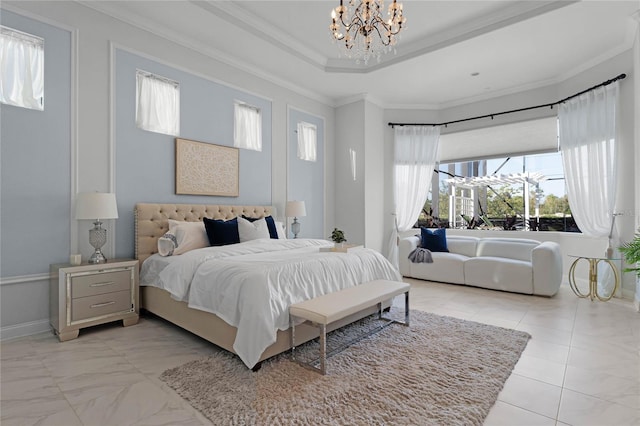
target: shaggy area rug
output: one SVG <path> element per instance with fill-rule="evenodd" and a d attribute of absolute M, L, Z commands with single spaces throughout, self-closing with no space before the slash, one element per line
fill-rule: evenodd
<path fill-rule="evenodd" d="M 418 311 L 411 311 L 411 326 L 394 325 L 355 344 L 328 359 L 328 371 L 326 377 L 289 361 L 288 354 L 282 354 L 264 362 L 260 371 L 252 372 L 236 356 L 221 350 L 205 358 L 166 371 L 159 377 L 216 425 L 481 425 L 530 338 L 527 333 Z M 348 339 L 366 327 L 370 318 L 332 333 L 331 340 Z M 304 354 L 316 354 L 317 343 L 311 342 L 301 347 Z"/>

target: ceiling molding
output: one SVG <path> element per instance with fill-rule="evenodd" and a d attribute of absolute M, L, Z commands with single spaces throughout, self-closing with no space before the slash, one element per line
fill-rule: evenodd
<path fill-rule="evenodd" d="M 277 48 L 286 52 L 320 69 L 324 69 L 327 58 L 323 55 L 316 52 L 297 40 L 291 38 L 291 36 L 278 28 L 266 22 L 265 20 L 243 8 L 236 3 L 228 1 L 215 1 L 211 0 L 201 1 L 188 0 L 194 5 L 256 36 L 261 39 L 270 43 Z"/>
<path fill-rule="evenodd" d="M 550 79 L 541 80 L 500 90 L 491 91 L 471 97 L 467 97 L 447 102 L 436 104 L 396 104 L 388 103 L 384 105 L 384 108 L 391 109 L 426 109 L 439 111 L 451 108 L 475 103 L 538 89 L 560 84 L 590 69 L 632 49 L 633 43 L 630 45 L 624 45 L 609 51 L 558 76 Z M 557 101 L 554 99 L 548 101 L 551 102 Z"/>
<path fill-rule="evenodd" d="M 372 95 L 368 93 L 361 93 L 339 99 L 334 102 L 333 106 L 336 108 L 356 102 L 363 101 L 371 103 L 383 109 L 386 107 L 384 102 Z"/>
<path fill-rule="evenodd" d="M 355 64 L 354 59 L 330 59 L 305 46 L 292 45 L 288 36 L 236 2 L 207 0 L 203 1 L 189 0 L 189 4 L 196 5 L 202 10 L 227 21 L 254 36 L 258 37 L 294 57 L 324 71 L 365 74 L 473 38 L 578 2 L 574 1 L 552 1 L 518 2 L 504 7 L 500 12 L 489 14 L 450 28 L 433 36 L 398 48 L 398 55 L 387 54 L 380 63 L 365 67 Z M 386 109 L 423 109 L 436 111 L 546 87 L 560 83 L 633 47 L 636 22 L 640 19 L 640 10 L 636 10 L 628 20 L 630 31 L 626 34 L 625 43 L 574 68 L 554 77 L 500 90 L 484 92 L 474 96 L 461 98 L 439 103 L 415 104 L 400 104 L 386 103 L 367 94 L 358 94 L 343 98 L 328 96 L 318 89 L 312 90 L 302 85 L 297 85 L 246 60 L 217 49 L 208 44 L 166 27 L 140 14 L 129 13 L 111 2 L 99 2 L 75 0 L 77 3 L 136 27 L 254 76 L 331 107 L 337 107 L 361 100 L 366 100 Z M 339 64 L 332 71 L 329 66 L 319 65 L 324 59 L 329 64 Z"/>
<path fill-rule="evenodd" d="M 230 66 L 299 94 L 328 106 L 334 106 L 335 99 L 292 83 L 288 80 L 278 77 L 273 74 L 263 71 L 254 64 L 249 63 L 212 47 L 206 44 L 180 34 L 141 16 L 130 14 L 123 14 L 120 9 L 111 7 L 109 2 L 90 2 L 75 0 L 84 6 L 160 37 Z"/>

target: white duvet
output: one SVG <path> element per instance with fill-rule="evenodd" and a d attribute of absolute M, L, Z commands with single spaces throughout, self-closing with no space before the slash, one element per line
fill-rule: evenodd
<path fill-rule="evenodd" d="M 400 274 L 382 255 L 373 250 L 361 248 L 345 253 L 320 252 L 318 248 L 332 246 L 327 240 L 299 239 L 289 240 L 261 239 L 228 246 L 199 249 L 177 256 L 158 273 L 154 285 L 165 289 L 177 300 L 186 301 L 190 307 L 213 313 L 238 329 L 233 348 L 242 361 L 250 368 L 256 364 L 264 350 L 276 340 L 277 329 L 286 330 L 289 326 L 288 307 L 294 303 L 377 279 L 401 280 Z"/>

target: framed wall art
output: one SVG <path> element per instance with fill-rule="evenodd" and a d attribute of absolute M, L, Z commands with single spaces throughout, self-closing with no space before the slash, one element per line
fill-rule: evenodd
<path fill-rule="evenodd" d="M 184 139 L 176 138 L 175 152 L 176 168 L 175 184 L 176 188 L 176 194 L 239 197 L 239 149 L 237 148 Z"/>

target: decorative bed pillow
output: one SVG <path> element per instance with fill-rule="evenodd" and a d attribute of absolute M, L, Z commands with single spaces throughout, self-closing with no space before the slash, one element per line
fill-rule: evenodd
<path fill-rule="evenodd" d="M 240 242 L 238 230 L 238 222 L 237 217 L 228 221 L 203 218 L 204 224 L 210 245 L 213 246 L 217 246 L 233 244 Z"/>
<path fill-rule="evenodd" d="M 173 256 L 175 249 L 178 245 L 176 236 L 168 232 L 158 239 L 158 253 L 162 256 Z"/>
<path fill-rule="evenodd" d="M 449 252 L 447 245 L 445 228 L 431 229 L 425 228 L 421 228 L 421 247 L 429 250 L 432 252 Z"/>
<path fill-rule="evenodd" d="M 280 239 L 287 239 L 286 233 L 283 222 L 277 221 L 275 221 L 276 228 L 277 234 L 277 238 Z"/>
<path fill-rule="evenodd" d="M 158 253 L 163 256 L 179 255 L 192 250 L 209 246 L 208 240 L 203 222 L 196 222 L 180 221 L 168 219 L 169 231 L 158 239 Z"/>
<path fill-rule="evenodd" d="M 242 242 L 258 239 L 269 239 L 270 235 L 268 226 L 267 222 L 265 218 L 259 219 L 252 221 L 246 219 L 242 217 L 238 217 L 237 219 L 239 239 L 241 243 Z"/>
<path fill-rule="evenodd" d="M 270 238 L 274 239 L 278 239 L 279 238 L 276 227 L 275 222 L 272 216 L 267 216 L 263 218 L 267 224 L 270 237 Z M 244 216 L 241 217 L 251 222 L 253 222 L 259 220 L 259 218 L 253 218 L 242 215 Z"/>

